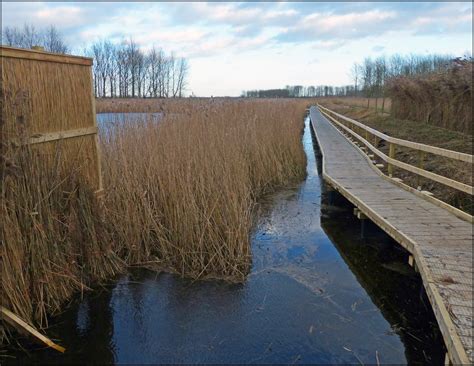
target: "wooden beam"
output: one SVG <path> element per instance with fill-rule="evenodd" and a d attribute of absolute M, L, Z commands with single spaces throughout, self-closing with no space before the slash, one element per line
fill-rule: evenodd
<path fill-rule="evenodd" d="M 97 167 L 98 189 L 99 192 L 103 190 L 102 166 L 102 158 L 99 139 L 98 133 L 96 133 L 95 140 L 96 151 Z M 90 68 L 89 74 L 91 86 L 91 93 L 92 113 L 93 125 L 97 130 L 96 110 L 96 106 L 95 102 L 96 102 L 94 94 L 94 88 L 92 68 Z M 98 196 L 102 198 L 102 195 Z"/>
<path fill-rule="evenodd" d="M 65 348 L 56 344 L 48 338 L 40 333 L 34 328 L 27 323 L 9 310 L 2 306 L 0 308 L 3 321 L 4 320 L 13 327 L 21 332 L 26 332 L 33 336 L 38 340 L 50 347 L 64 354 Z"/>
<path fill-rule="evenodd" d="M 28 142 L 30 144 L 35 144 L 64 139 L 75 137 L 97 134 L 98 130 L 97 126 L 92 126 L 94 127 L 89 127 L 71 130 L 65 131 L 47 133 L 39 134 L 35 134 L 31 136 Z"/>
<path fill-rule="evenodd" d="M 0 46 L 0 53 L 1 57 L 15 58 L 31 60 L 52 62 L 68 64 L 74 64 L 84 66 L 91 66 L 93 63 L 93 59 L 91 58 L 68 55 L 58 54 L 46 52 L 38 50 L 25 49 L 9 47 L 5 46 Z"/>

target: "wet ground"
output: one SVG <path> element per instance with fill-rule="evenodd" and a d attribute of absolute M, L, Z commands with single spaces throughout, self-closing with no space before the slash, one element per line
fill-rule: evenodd
<path fill-rule="evenodd" d="M 360 223 L 352 214 L 350 205 L 340 196 L 332 197 L 325 193 L 318 170 L 312 138 L 307 123 L 303 140 L 308 159 L 308 177 L 302 184 L 266 197 L 261 206 L 261 218 L 252 238 L 253 268 L 244 284 L 231 284 L 221 281 L 191 281 L 174 275 L 138 270 L 120 277 L 112 284 L 76 299 L 64 313 L 53 320 L 48 334 L 68 349 L 64 355 L 45 349 L 16 353 L 22 361 L 49 362 L 140 363 L 307 363 L 409 363 L 442 364 L 444 360 L 444 345 L 419 277 L 407 264 L 407 253 L 377 228 L 369 224 L 365 229 L 365 239 L 361 238 Z"/>

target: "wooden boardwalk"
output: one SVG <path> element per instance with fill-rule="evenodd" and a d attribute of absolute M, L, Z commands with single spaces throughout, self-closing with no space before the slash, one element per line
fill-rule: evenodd
<path fill-rule="evenodd" d="M 325 181 L 349 200 L 365 215 L 385 231 L 412 254 L 417 270 L 419 271 L 443 336 L 451 362 L 455 364 L 474 364 L 473 342 L 473 225 L 455 216 L 450 212 L 402 188 L 383 178 L 363 152 L 354 145 L 320 113 L 319 108 L 311 107 L 310 112 L 311 124 L 317 138 L 323 157 L 323 176 Z"/>

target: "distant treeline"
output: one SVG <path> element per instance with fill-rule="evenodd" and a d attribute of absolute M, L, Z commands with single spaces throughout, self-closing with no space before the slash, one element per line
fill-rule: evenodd
<path fill-rule="evenodd" d="M 308 86 L 299 85 L 289 86 L 279 89 L 267 89 L 243 91 L 241 95 L 244 97 L 264 98 L 273 97 L 301 97 L 360 96 L 378 98 L 385 96 L 385 83 L 391 78 L 399 76 L 407 76 L 422 75 L 434 71 L 448 68 L 454 57 L 447 55 L 434 55 L 411 55 L 407 56 L 395 55 L 390 57 L 382 56 L 374 59 L 370 58 L 366 58 L 361 64 L 355 63 L 351 70 L 351 76 L 353 80 L 353 85 L 333 86 L 328 85 Z"/>
<path fill-rule="evenodd" d="M 374 59 L 370 58 L 366 58 L 362 63 L 355 63 L 351 70 L 351 75 L 353 80 L 356 93 L 361 93 L 366 97 L 385 97 L 385 91 L 386 82 L 392 78 L 402 76 L 416 76 L 428 74 L 428 73 L 448 68 L 454 58 L 452 55 L 440 55 L 436 54 L 428 55 L 414 55 L 402 56 L 397 54 L 390 57 L 381 56 Z"/>
<path fill-rule="evenodd" d="M 146 52 L 141 49 L 132 39 L 115 44 L 107 40 L 98 41 L 78 53 L 94 58 L 93 70 L 94 84 L 94 92 L 97 97 L 183 97 L 187 84 L 189 66 L 186 59 L 167 54 L 161 49 L 153 47 L 150 51 Z M 31 25 L 24 25 L 23 28 L 15 27 L 5 27 L 2 31 L 2 44 L 9 46 L 29 49 L 35 46 L 40 46 L 49 52 L 64 54 L 70 52 L 70 48 L 66 43 L 58 30 L 52 25 L 46 29 L 37 29 Z"/>
<path fill-rule="evenodd" d="M 293 86 L 286 86 L 285 88 L 279 89 L 255 90 L 243 91 L 241 95 L 242 97 L 263 98 L 282 97 L 286 98 L 291 97 L 317 97 L 340 96 L 355 96 L 355 89 L 353 85 L 339 86 L 330 86 L 326 85 L 310 86 L 295 85 Z"/>

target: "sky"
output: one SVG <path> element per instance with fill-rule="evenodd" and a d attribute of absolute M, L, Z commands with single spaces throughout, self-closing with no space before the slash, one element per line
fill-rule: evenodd
<path fill-rule="evenodd" d="M 63 2 L 2 2 L 2 27 L 32 24 L 39 28 L 53 24 L 61 31 L 66 41 L 76 51 L 97 40 L 108 39 L 118 43 L 131 37 L 145 50 L 155 46 L 188 59 L 190 67 L 188 94 L 199 96 L 239 96 L 243 90 L 279 88 L 288 85 L 342 85 L 351 83 L 350 69 L 354 62 L 360 62 L 366 57 L 376 57 L 381 55 L 442 53 L 461 56 L 467 53 L 472 54 L 472 2 L 398 2 L 335 2 L 331 3 L 317 2 L 190 2 Z"/>

